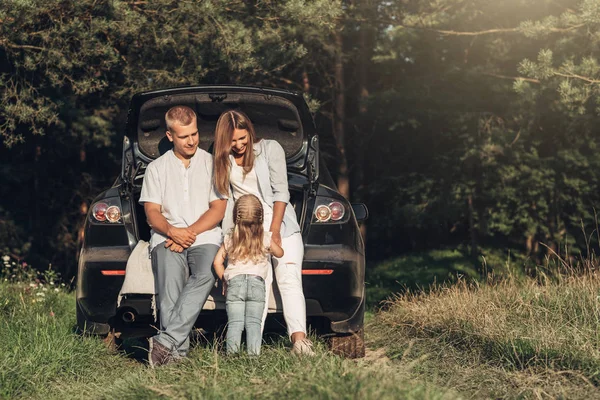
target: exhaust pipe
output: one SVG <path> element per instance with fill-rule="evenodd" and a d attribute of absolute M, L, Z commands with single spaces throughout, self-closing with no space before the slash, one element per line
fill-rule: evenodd
<path fill-rule="evenodd" d="M 131 311 L 127 311 L 122 314 L 122 318 L 123 322 L 128 323 L 133 323 L 135 320 L 135 313 Z"/>

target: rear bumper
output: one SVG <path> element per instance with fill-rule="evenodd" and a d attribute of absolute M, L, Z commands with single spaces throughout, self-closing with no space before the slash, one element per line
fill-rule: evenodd
<path fill-rule="evenodd" d="M 152 332 L 156 323 L 153 312 L 151 296 L 143 295 L 133 295 L 123 299 L 119 308 L 114 307 L 112 312 L 104 312 L 93 315 L 86 312 L 86 299 L 78 299 L 77 306 L 82 314 L 84 320 L 78 322 L 80 329 L 84 329 L 83 323 L 87 324 L 86 330 L 99 334 L 106 334 L 113 328 L 118 331 L 148 331 Z M 336 333 L 349 333 L 358 332 L 363 325 L 365 306 L 364 296 L 355 308 L 342 311 L 335 311 L 323 312 L 321 307 L 317 300 L 307 298 L 307 317 L 309 321 L 315 318 L 324 319 L 327 325 L 326 330 Z M 218 306 L 218 308 L 202 310 L 195 325 L 199 327 L 212 329 L 217 326 L 224 324 L 226 317 L 224 307 Z M 269 316 L 281 317 L 283 313 L 279 310 L 274 312 L 270 312 Z"/>
<path fill-rule="evenodd" d="M 331 274 L 317 275 L 303 275 L 303 288 L 306 301 L 306 312 L 309 320 L 319 319 L 323 330 L 336 333 L 349 333 L 356 332 L 362 328 L 365 308 L 364 269 L 364 257 L 352 249 L 345 246 L 336 245 L 322 246 L 309 246 L 305 247 L 304 271 L 317 270 L 331 270 Z M 98 331 L 108 330 L 110 326 L 118 330 L 141 329 L 156 324 L 151 303 L 151 296 L 137 295 L 130 295 L 123 299 L 119 308 L 117 308 L 117 297 L 124 280 L 124 276 L 104 276 L 101 270 L 124 270 L 130 251 L 129 246 L 114 246 L 84 251 L 81 255 L 77 289 L 77 305 L 88 326 L 92 323 L 98 326 Z M 226 319 L 224 299 L 220 294 L 220 288 L 215 288 L 199 316 L 197 325 L 202 327 L 218 325 Z M 281 315 L 282 307 L 277 288 L 274 288 L 275 305 L 269 314 Z"/>
<path fill-rule="evenodd" d="M 102 271 L 125 270 L 127 261 L 131 251 L 130 246 L 108 246 L 104 247 L 84 249 L 80 254 L 79 267 L 77 279 L 77 292 L 76 296 L 79 309 L 87 321 L 91 322 L 108 324 L 115 315 L 117 306 L 117 297 L 124 280 L 124 276 L 103 275 Z"/>

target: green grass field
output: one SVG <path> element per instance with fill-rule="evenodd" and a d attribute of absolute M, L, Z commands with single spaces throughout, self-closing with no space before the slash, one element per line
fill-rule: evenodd
<path fill-rule="evenodd" d="M 583 274 L 569 274 L 553 279 L 509 279 L 481 284 L 456 283 L 451 286 L 434 288 L 427 293 L 398 295 L 383 312 L 369 313 L 365 331 L 368 348 L 366 359 L 346 360 L 329 353 L 324 343 L 317 340 L 317 357 L 301 359 L 290 354 L 287 339 L 281 338 L 265 345 L 261 357 L 225 356 L 219 340 L 197 345 L 185 361 L 152 370 L 138 360 L 144 356 L 144 341 L 125 341 L 124 351 L 111 352 L 99 338 L 78 336 L 75 332 L 75 295 L 52 285 L 0 282 L 0 398 L 98 399 L 197 398 L 279 398 L 357 399 L 552 398 L 587 399 L 600 397 L 600 275 L 594 271 Z"/>
<path fill-rule="evenodd" d="M 6 283 L 0 285 L 0 369 L 0 398 L 15 398 L 74 399 L 83 398 L 106 399 L 193 398 L 209 399 L 234 398 L 246 399 L 255 398 L 442 398 L 446 391 L 423 383 L 407 381 L 396 375 L 393 370 L 382 371 L 368 360 L 350 361 L 328 353 L 324 343 L 317 341 L 317 357 L 301 359 L 290 354 L 286 339 L 281 339 L 263 347 L 263 354 L 257 358 L 224 355 L 219 340 L 196 346 L 187 359 L 179 363 L 152 370 L 134 357 L 144 353 L 144 341 L 127 340 L 124 347 L 130 352 L 111 352 L 99 338 L 81 337 L 74 332 L 75 316 L 75 294 L 34 284 Z"/>

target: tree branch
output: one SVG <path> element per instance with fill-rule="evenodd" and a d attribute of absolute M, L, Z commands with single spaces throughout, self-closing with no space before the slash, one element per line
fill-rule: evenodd
<path fill-rule="evenodd" d="M 579 75 L 570 73 L 566 74 L 555 71 L 553 74 L 559 76 L 567 78 L 572 78 L 582 80 L 591 84 L 596 84 L 600 83 L 600 80 L 593 79 L 588 77 L 586 77 Z"/>
<path fill-rule="evenodd" d="M 514 28 L 500 28 L 477 31 L 464 31 L 446 30 L 423 27 L 413 26 L 409 26 L 400 24 L 396 26 L 400 26 L 404 28 L 422 30 L 428 31 L 448 36 L 476 36 L 500 33 L 517 33 L 521 31 L 521 28 L 518 27 Z M 553 33 L 562 33 L 572 31 L 585 26 L 585 23 L 583 23 L 564 28 L 549 28 L 548 30 Z"/>
<path fill-rule="evenodd" d="M 435 29 L 431 28 L 421 28 L 413 27 L 416 29 L 421 29 L 439 33 L 443 35 L 454 36 L 476 36 L 489 34 L 500 33 L 512 33 L 520 31 L 518 28 L 507 28 L 501 29 L 503 28 L 485 30 L 481 31 L 474 31 L 470 32 L 466 31 L 442 30 Z"/>
<path fill-rule="evenodd" d="M 1 42 L 0 40 L 0 45 L 1 45 L 12 48 L 19 49 L 29 49 L 41 51 L 45 50 L 44 48 L 36 46 L 28 45 L 19 45 L 12 43 L 11 43 L 6 40 L 2 40 Z"/>
<path fill-rule="evenodd" d="M 539 84 L 541 83 L 538 79 L 521 77 L 517 76 L 517 77 L 498 74 L 485 72 L 481 72 L 481 74 L 502 79 L 517 80 L 521 80 L 525 81 Z"/>

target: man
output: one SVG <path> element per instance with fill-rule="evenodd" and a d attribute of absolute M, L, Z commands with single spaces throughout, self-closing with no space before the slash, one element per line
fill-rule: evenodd
<path fill-rule="evenodd" d="M 185 357 L 189 348 L 189 335 L 215 281 L 211 266 L 221 243 L 221 230 L 218 224 L 223 218 L 227 202 L 214 190 L 212 180 L 213 159 L 211 155 L 198 147 L 199 141 L 196 114 L 191 108 L 184 106 L 174 106 L 166 114 L 166 136 L 173 144 L 173 148 L 149 164 L 145 173 L 140 200 L 143 205 L 152 233 L 151 237 L 152 263 L 156 284 L 160 314 L 160 330 L 157 335 L 150 339 L 149 362 L 152 367 L 164 364 L 178 358 Z"/>

